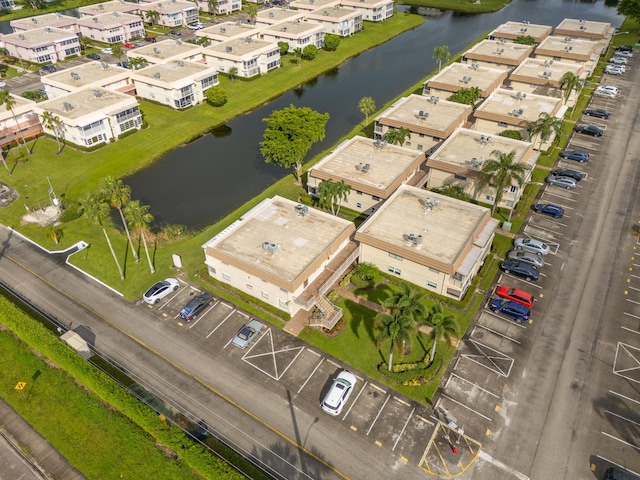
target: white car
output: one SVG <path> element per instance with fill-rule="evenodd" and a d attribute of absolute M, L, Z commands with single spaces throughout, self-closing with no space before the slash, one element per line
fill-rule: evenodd
<path fill-rule="evenodd" d="M 607 67 L 605 67 L 605 73 L 613 75 L 622 75 L 625 71 L 625 69 L 619 67 L 621 67 L 622 66 L 607 65 Z"/>
<path fill-rule="evenodd" d="M 189 23 L 188 28 L 192 30 L 199 30 L 205 28 L 204 24 L 197 22 L 198 23 L 190 24 Z"/>
<path fill-rule="evenodd" d="M 112 55 L 113 53 L 113 52 L 112 48 L 103 48 L 102 50 L 101 48 L 101 53 L 109 55 Z"/>
<path fill-rule="evenodd" d="M 622 57 L 631 58 L 633 57 L 633 53 L 629 51 L 616 51 L 615 56 Z"/>
<path fill-rule="evenodd" d="M 149 304 L 157 304 L 160 300 L 179 288 L 179 281 L 174 278 L 167 278 L 167 279 L 157 282 L 148 289 L 143 296 L 144 301 Z"/>
<path fill-rule="evenodd" d="M 618 88 L 613 86 L 597 86 L 594 92 L 594 96 L 598 96 L 610 98 L 616 98 L 619 94 L 620 93 Z"/>
<path fill-rule="evenodd" d="M 355 387 L 356 381 L 356 377 L 348 371 L 341 371 L 338 375 L 323 400 L 321 406 L 324 411 L 329 414 L 335 416 L 340 414 L 349 397 L 352 393 Z"/>
<path fill-rule="evenodd" d="M 4 80 L 0 80 L 0 88 L 3 88 L 7 86 L 7 84 Z"/>
<path fill-rule="evenodd" d="M 620 64 L 625 65 L 629 62 L 628 61 L 626 58 L 620 57 L 615 56 L 615 57 L 610 58 L 609 61 L 610 64 Z"/>

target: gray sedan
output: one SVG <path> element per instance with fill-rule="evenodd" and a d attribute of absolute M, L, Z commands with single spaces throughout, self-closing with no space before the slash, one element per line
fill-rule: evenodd
<path fill-rule="evenodd" d="M 508 259 L 522 262 L 526 263 L 531 264 L 539 268 L 544 267 L 544 261 L 542 257 L 536 254 L 526 251 L 519 250 L 514 250 L 509 252 L 507 256 Z"/>
<path fill-rule="evenodd" d="M 558 176 L 550 175 L 545 179 L 548 184 L 557 186 L 568 189 L 575 189 L 578 183 L 572 178 L 564 176 Z"/>

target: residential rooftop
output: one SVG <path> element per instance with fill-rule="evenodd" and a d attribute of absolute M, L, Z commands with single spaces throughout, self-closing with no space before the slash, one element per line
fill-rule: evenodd
<path fill-rule="evenodd" d="M 55 82 L 78 88 L 98 82 L 108 83 L 110 77 L 124 77 L 129 76 L 130 71 L 124 68 L 110 65 L 105 62 L 91 61 L 60 71 L 52 73 L 46 76 L 47 83 L 51 83 Z"/>
<path fill-rule="evenodd" d="M 203 48 L 201 46 L 177 40 L 168 39 L 140 47 L 128 52 L 134 56 L 138 56 L 152 58 L 161 61 L 179 56 L 188 56 L 193 55 Z"/>
<path fill-rule="evenodd" d="M 337 4 L 335 5 L 317 9 L 308 13 L 310 19 L 325 19 L 327 18 L 337 20 L 354 13 L 354 8 L 345 8 Z"/>
<path fill-rule="evenodd" d="M 509 66 L 515 66 L 521 63 L 533 50 L 533 46 L 517 44 L 510 42 L 504 42 L 497 40 L 483 40 L 472 47 L 463 54 L 463 58 L 474 60 L 496 63 Z"/>
<path fill-rule="evenodd" d="M 477 63 L 454 63 L 444 68 L 437 74 L 432 77 L 425 82 L 426 86 L 448 91 L 455 92 L 463 88 L 478 87 L 484 96 L 491 92 L 494 88 L 503 83 L 507 76 L 507 71 L 497 68 L 493 68 Z"/>
<path fill-rule="evenodd" d="M 202 53 L 217 54 L 231 55 L 235 57 L 241 57 L 255 52 L 259 52 L 265 49 L 265 47 L 271 47 L 278 46 L 273 43 L 252 38 L 250 42 L 243 38 L 235 38 L 227 41 L 209 46 L 204 49 Z"/>
<path fill-rule="evenodd" d="M 127 23 L 141 22 L 142 20 L 139 16 L 132 14 L 114 11 L 109 13 L 80 18 L 77 22 L 78 26 L 83 26 L 96 28 L 96 24 L 105 28 L 119 27 Z"/>
<path fill-rule="evenodd" d="M 538 46 L 535 51 L 536 56 L 540 55 L 545 56 L 554 56 L 571 59 L 580 59 L 585 61 L 590 60 L 595 53 L 599 53 L 599 44 L 595 41 L 585 40 L 566 37 L 550 36 L 543 40 Z"/>
<path fill-rule="evenodd" d="M 608 37 L 613 32 L 613 28 L 610 23 L 601 22 L 578 19 L 565 18 L 555 29 L 554 34 L 559 36 L 566 35 L 581 37 L 602 39 Z"/>
<path fill-rule="evenodd" d="M 61 41 L 66 39 L 75 38 L 77 39 L 77 35 L 74 31 L 61 29 L 54 27 L 45 27 L 6 35 L 1 39 L 6 42 L 8 41 L 12 44 L 18 45 L 27 48 L 33 48 L 42 45 L 50 44 L 52 42 Z"/>
<path fill-rule="evenodd" d="M 299 277 L 321 258 L 326 260 L 327 249 L 341 238 L 348 238 L 355 228 L 352 222 L 313 208 L 307 208 L 304 215 L 298 210 L 296 202 L 277 196 L 262 202 L 245 215 L 237 222 L 207 242 L 203 247 L 216 258 L 226 259 L 237 266 L 245 265 L 251 270 L 257 269 L 263 272 L 265 277 L 276 278 L 293 285 Z"/>
<path fill-rule="evenodd" d="M 198 36 L 217 37 L 221 39 L 228 39 L 241 36 L 255 35 L 260 31 L 255 26 L 255 25 L 243 23 L 239 21 L 237 22 L 229 21 L 210 26 L 198 31 Z"/>
<path fill-rule="evenodd" d="M 273 24 L 288 20 L 292 20 L 303 16 L 305 12 L 296 10 L 279 8 L 280 7 L 275 7 L 260 11 L 259 11 L 255 21 L 264 23 Z"/>
<path fill-rule="evenodd" d="M 94 113 L 117 106 L 119 104 L 129 102 L 135 102 L 135 98 L 129 95 L 100 88 L 80 90 L 63 96 L 42 102 L 36 105 L 39 109 L 50 112 L 66 119 L 76 120 Z"/>
<path fill-rule="evenodd" d="M 278 33 L 286 34 L 285 37 L 293 37 L 304 34 L 310 31 L 317 30 L 319 27 L 322 28 L 319 24 L 310 22 L 303 22 L 299 20 L 294 20 L 292 21 L 285 21 L 272 25 L 260 28 L 261 32 L 277 35 Z"/>
<path fill-rule="evenodd" d="M 476 108 L 474 116 L 494 120 L 502 120 L 497 117 L 513 117 L 515 122 L 535 123 L 543 112 L 553 117 L 560 108 L 563 101 L 559 98 L 544 96 L 531 93 L 524 93 L 519 91 L 501 88 L 496 90 Z"/>
<path fill-rule="evenodd" d="M 129 2 L 122 0 L 114 0 L 85 6 L 77 8 L 82 16 L 99 15 L 104 13 L 121 12 L 134 12 L 139 9 L 139 5 L 136 3 Z"/>
<path fill-rule="evenodd" d="M 559 88 L 563 76 L 568 72 L 580 77 L 586 76 L 583 65 L 573 62 L 564 62 L 557 60 L 546 60 L 539 58 L 528 58 L 512 72 L 509 77 L 512 82 L 518 82 L 534 84 L 550 85 Z"/>
<path fill-rule="evenodd" d="M 515 40 L 520 37 L 524 37 L 531 36 L 537 44 L 543 39 L 551 34 L 553 29 L 551 26 L 534 24 L 526 21 L 520 22 L 508 21 L 496 28 L 494 31 L 489 34 L 489 38 L 504 38 L 510 40 Z"/>
<path fill-rule="evenodd" d="M 290 7 L 300 10 L 312 11 L 323 8 L 330 7 L 340 4 L 340 0 L 296 0 L 289 3 Z"/>
<path fill-rule="evenodd" d="M 60 13 L 50 13 L 48 14 L 40 15 L 26 18 L 18 19 L 10 21 L 10 25 L 15 29 L 24 30 L 29 30 L 42 27 L 55 27 L 62 28 L 70 26 L 74 26 L 77 24 L 78 18 L 67 15 L 64 15 Z"/>
<path fill-rule="evenodd" d="M 185 79 L 192 83 L 192 78 L 197 75 L 209 72 L 216 74 L 212 67 L 201 63 L 187 61 L 177 60 L 164 63 L 156 64 L 133 72 L 134 79 L 141 77 L 149 79 L 154 79 L 166 83 L 175 83 Z"/>
<path fill-rule="evenodd" d="M 156 2 L 144 3 L 140 3 L 139 6 L 140 10 L 149 11 L 156 11 L 162 15 L 181 12 L 185 10 L 197 9 L 197 5 L 191 1 L 181 0 L 161 0 Z"/>

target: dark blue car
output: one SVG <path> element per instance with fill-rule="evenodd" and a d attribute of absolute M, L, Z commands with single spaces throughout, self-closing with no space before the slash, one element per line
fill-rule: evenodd
<path fill-rule="evenodd" d="M 563 217 L 564 213 L 564 209 L 558 205 L 552 204 L 547 204 L 539 203 L 534 206 L 534 210 L 538 213 L 546 214 L 555 218 L 559 218 Z"/>
<path fill-rule="evenodd" d="M 581 163 L 587 162 L 589 159 L 589 154 L 586 152 L 578 150 L 566 150 L 560 154 L 560 157 L 570 160 L 577 161 Z"/>
<path fill-rule="evenodd" d="M 535 281 L 539 279 L 539 272 L 538 268 L 533 265 L 523 262 L 510 260 L 506 260 L 500 263 L 500 268 L 506 273 L 510 273 L 517 276 L 524 278 L 528 281 L 532 280 Z"/>
<path fill-rule="evenodd" d="M 512 317 L 518 322 L 525 322 L 529 320 L 530 310 L 528 307 L 516 302 L 499 298 L 495 298 L 490 300 L 490 309 L 495 312 L 504 314 Z"/>

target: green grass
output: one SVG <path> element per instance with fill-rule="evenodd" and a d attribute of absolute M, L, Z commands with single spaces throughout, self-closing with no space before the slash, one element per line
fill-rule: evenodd
<path fill-rule="evenodd" d="M 498 11 L 506 5 L 510 3 L 510 0 L 484 0 L 477 2 L 474 0 L 407 0 L 405 4 L 418 7 L 434 8 L 444 10 L 451 10 L 464 13 L 485 13 Z"/>

